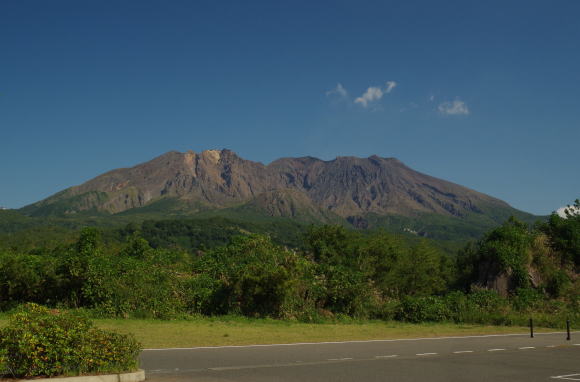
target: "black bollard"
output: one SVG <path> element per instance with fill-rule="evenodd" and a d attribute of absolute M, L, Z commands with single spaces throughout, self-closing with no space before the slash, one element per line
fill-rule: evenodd
<path fill-rule="evenodd" d="M 571 340 L 570 329 L 570 320 L 566 320 L 567 334 L 567 338 L 565 338 L 569 341 Z"/>
<path fill-rule="evenodd" d="M 532 318 L 529 319 L 530 333 L 530 337 L 533 338 L 534 338 L 533 323 L 533 322 Z"/>

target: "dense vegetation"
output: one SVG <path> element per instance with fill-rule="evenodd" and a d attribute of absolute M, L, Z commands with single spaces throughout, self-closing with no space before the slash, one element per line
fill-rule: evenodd
<path fill-rule="evenodd" d="M 137 359 L 140 352 L 140 346 L 132 336 L 105 331 L 94 327 L 92 322 L 78 312 L 61 312 L 33 304 L 27 304 L 12 317 L 8 326 L 0 329 L 0 374 L 6 372 L 9 376 L 17 378 L 27 378 L 40 376 L 77 375 L 100 373 L 122 373 L 136 370 L 138 365 Z"/>
<path fill-rule="evenodd" d="M 265 220 L 238 220 L 222 217 L 193 218 L 189 217 L 157 220 L 121 219 L 117 216 L 106 219 L 97 218 L 87 220 L 83 218 L 55 220 L 47 219 L 26 218 L 12 211 L 0 211 L 0 249 L 7 249 L 15 251 L 26 251 L 47 247 L 51 248 L 65 243 L 70 244 L 77 240 L 80 229 L 87 227 L 98 228 L 103 242 L 109 248 L 122 246 L 134 232 L 138 232 L 155 248 L 162 248 L 180 250 L 191 252 L 226 244 L 233 236 L 254 233 L 264 234 L 272 238 L 276 243 L 292 247 L 299 247 L 302 243 L 302 239 L 309 226 L 293 220 L 284 218 L 272 218 Z M 19 225 L 20 218 L 24 218 L 27 224 Z M 111 221 L 108 226 L 103 223 L 109 220 Z"/>
<path fill-rule="evenodd" d="M 0 251 L 0 309 L 7 310 L 27 301 L 55 307 L 85 308 L 100 316 L 170 318 L 191 314 L 217 315 L 232 314 L 314 321 L 344 316 L 419 321 L 448 321 L 504 324 L 523 323 L 532 314 L 546 325 L 562 325 L 567 317 L 579 323 L 580 216 L 571 214 L 567 219 L 553 214 L 548 221 L 531 227 L 513 218 L 451 256 L 433 241 L 422 239 L 411 240 L 382 231 L 366 232 L 349 230 L 341 226 L 312 226 L 307 230 L 284 230 L 285 226 L 270 226 L 267 234 L 252 233 L 256 225 L 239 226 L 223 219 L 164 221 L 149 221 L 103 232 L 93 228 L 84 228 L 76 239 L 70 241 L 2 245 Z"/>

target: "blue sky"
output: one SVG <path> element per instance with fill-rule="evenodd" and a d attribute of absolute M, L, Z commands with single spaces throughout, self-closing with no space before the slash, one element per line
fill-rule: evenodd
<path fill-rule="evenodd" d="M 580 2 L 576 0 L 540 1 L 203 1 L 102 1 L 20 0 L 0 2 L 0 205 L 16 209 L 114 168 L 136 165 L 170 150 L 229 148 L 244 158 L 267 163 L 279 157 L 312 155 L 327 160 L 346 155 L 396 157 L 418 171 L 449 180 L 505 200 L 516 208 L 544 215 L 580 197 Z"/>

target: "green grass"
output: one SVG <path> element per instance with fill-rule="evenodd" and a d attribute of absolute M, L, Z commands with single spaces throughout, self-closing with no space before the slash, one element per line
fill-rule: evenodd
<path fill-rule="evenodd" d="M 497 334 L 514 333 L 528 333 L 529 328 L 517 326 L 496 326 L 471 324 L 429 323 L 416 324 L 388 321 L 372 321 L 337 323 L 317 323 L 313 324 L 269 319 L 251 319 L 240 317 L 221 317 L 215 318 L 201 317 L 188 320 L 173 320 L 169 321 L 138 319 L 94 319 L 96 326 L 122 333 L 133 333 L 145 348 L 160 348 L 237 345 L 287 343 L 362 340 L 389 339 Z M 8 316 L 0 313 L 0 327 L 6 325 Z M 553 331 L 554 329 L 535 328 L 536 331 Z"/>
<path fill-rule="evenodd" d="M 524 327 L 491 326 L 441 323 L 412 324 L 395 322 L 370 321 L 359 323 L 336 323 L 310 324 L 276 320 L 222 319 L 201 318 L 194 320 L 168 321 L 150 320 L 124 320 L 104 319 L 96 320 L 97 326 L 123 333 L 133 332 L 146 348 L 187 347 L 287 343 L 360 340 L 408 338 L 512 333 L 527 333 L 528 329 Z"/>

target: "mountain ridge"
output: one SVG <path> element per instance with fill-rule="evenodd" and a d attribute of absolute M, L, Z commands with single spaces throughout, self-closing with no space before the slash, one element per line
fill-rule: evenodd
<path fill-rule="evenodd" d="M 148 209 L 158 205 L 157 211 L 163 215 L 163 200 L 171 201 L 172 209 L 191 215 L 209 211 L 234 211 L 238 214 L 245 212 L 267 216 L 286 217 L 311 222 L 335 222 L 341 219 L 361 228 L 367 225 L 368 216 L 375 216 L 372 221 L 380 221 L 381 217 L 398 216 L 418 219 L 428 214 L 468 221 L 474 217 L 499 222 L 497 218 L 511 215 L 532 216 L 509 206 L 506 202 L 457 184 L 415 171 L 396 158 L 383 158 L 376 155 L 365 158 L 342 156 L 326 161 L 311 156 L 279 158 L 266 165 L 262 163 L 243 159 L 230 149 L 206 150 L 200 153 L 171 151 L 132 167 L 115 169 L 97 176 L 82 184 L 65 189 L 45 199 L 22 208 L 20 212 L 30 216 L 73 216 L 77 214 L 121 214 Z"/>

